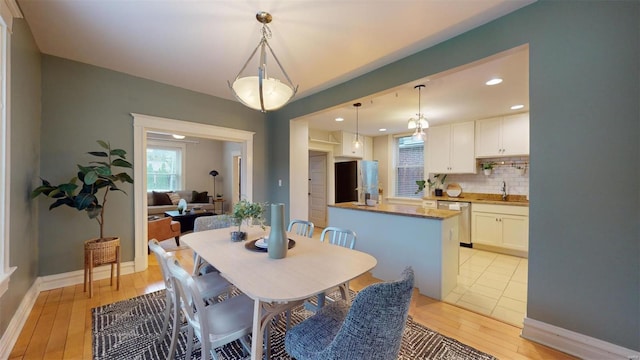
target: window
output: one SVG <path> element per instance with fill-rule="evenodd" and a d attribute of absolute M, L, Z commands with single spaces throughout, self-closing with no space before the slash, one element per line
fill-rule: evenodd
<path fill-rule="evenodd" d="M 395 196 L 400 197 L 406 197 L 419 198 L 423 196 L 422 192 L 415 194 L 417 188 L 416 181 L 424 179 L 424 140 L 414 140 L 411 136 L 404 136 L 396 139 L 396 179 Z"/>
<path fill-rule="evenodd" d="M 147 191 L 163 191 L 180 190 L 184 188 L 184 160 L 185 149 L 184 145 L 178 144 L 157 144 L 150 141 L 147 147 Z"/>

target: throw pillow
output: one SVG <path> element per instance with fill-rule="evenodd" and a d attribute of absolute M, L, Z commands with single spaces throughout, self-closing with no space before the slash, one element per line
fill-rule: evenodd
<path fill-rule="evenodd" d="M 175 192 L 169 192 L 168 195 L 173 205 L 177 205 L 180 199 L 180 195 Z"/>
<path fill-rule="evenodd" d="M 194 203 L 207 203 L 209 202 L 208 197 L 208 191 L 202 192 L 192 191 L 192 198 L 191 202 Z"/>
<path fill-rule="evenodd" d="M 152 194 L 153 200 L 153 204 L 156 205 L 173 205 L 169 196 L 168 193 L 162 192 L 157 192 L 153 191 Z"/>

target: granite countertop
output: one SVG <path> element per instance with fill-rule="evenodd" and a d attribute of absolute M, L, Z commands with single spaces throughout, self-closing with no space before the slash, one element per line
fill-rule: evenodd
<path fill-rule="evenodd" d="M 357 205 L 352 202 L 347 202 L 343 203 L 339 203 L 334 205 L 327 205 L 330 207 L 342 208 L 363 211 L 375 212 L 406 216 L 427 218 L 431 219 L 442 220 L 458 215 L 460 211 L 437 209 L 426 209 L 421 206 L 387 204 L 380 204 L 373 206 Z"/>
<path fill-rule="evenodd" d="M 463 193 L 458 197 L 448 197 L 444 191 L 443 196 L 426 196 L 422 198 L 425 200 L 456 201 L 465 202 L 503 205 L 524 206 L 529 207 L 529 202 L 525 195 L 508 195 L 506 200 L 502 200 L 502 194 L 473 193 Z"/>

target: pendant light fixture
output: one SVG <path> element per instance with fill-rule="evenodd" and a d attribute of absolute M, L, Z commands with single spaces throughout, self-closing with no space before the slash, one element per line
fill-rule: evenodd
<path fill-rule="evenodd" d="M 256 14 L 256 20 L 262 24 L 261 32 L 263 37 L 232 83 L 228 81 L 229 86 L 236 98 L 242 103 L 250 108 L 264 112 L 279 109 L 292 99 L 297 91 L 298 85 L 294 86 L 292 82 L 276 56 L 267 40 L 273 36 L 268 25 L 273 19 L 272 14 L 262 11 Z M 269 77 L 267 70 L 267 48 L 278 66 L 285 80 Z M 242 76 L 242 74 L 256 54 L 259 48 L 260 52 L 257 76 L 253 75 Z"/>
<path fill-rule="evenodd" d="M 424 129 L 426 129 L 430 126 L 426 118 L 421 111 L 421 89 L 426 86 L 422 84 L 420 85 L 416 85 L 414 88 L 418 89 L 419 95 L 419 107 L 417 115 L 417 119 L 415 118 L 410 118 L 408 122 L 408 129 L 416 129 L 412 135 L 415 140 L 424 140 L 426 136 Z"/>
<path fill-rule="evenodd" d="M 352 143 L 352 148 L 354 151 L 362 147 L 362 143 L 360 139 L 359 132 L 359 121 L 358 110 L 360 106 L 361 108 L 362 103 L 356 103 L 352 105 L 356 108 L 356 133 L 354 139 Z"/>

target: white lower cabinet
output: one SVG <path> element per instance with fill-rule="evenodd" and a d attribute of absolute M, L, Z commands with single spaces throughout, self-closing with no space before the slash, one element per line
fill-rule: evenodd
<path fill-rule="evenodd" d="M 472 206 L 472 243 L 475 243 L 500 247 L 516 250 L 528 251 L 528 207 L 504 205 L 482 204 L 474 204 Z"/>

